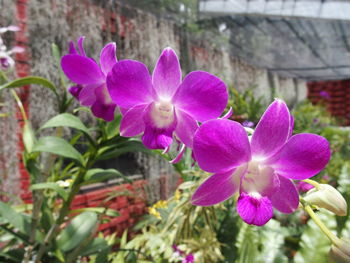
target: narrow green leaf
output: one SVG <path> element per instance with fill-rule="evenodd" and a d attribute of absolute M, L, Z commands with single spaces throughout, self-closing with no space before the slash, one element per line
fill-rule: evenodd
<path fill-rule="evenodd" d="M 23 128 L 23 141 L 25 148 L 28 153 L 31 153 L 34 145 L 35 143 L 35 138 L 34 133 L 29 122 L 27 121 L 26 121 Z"/>
<path fill-rule="evenodd" d="M 40 138 L 33 148 L 33 152 L 47 152 L 76 160 L 77 161 L 82 164 L 83 162 L 83 158 L 81 154 L 71 145 L 68 142 L 61 138 L 52 136 L 48 136 L 46 137 Z"/>
<path fill-rule="evenodd" d="M 79 118 L 71 114 L 67 113 L 63 113 L 56 116 L 47 121 L 40 129 L 41 129 L 64 126 L 62 127 L 69 127 L 74 128 L 83 132 L 89 135 L 89 131 L 87 127 L 83 124 Z"/>
<path fill-rule="evenodd" d="M 118 145 L 106 147 L 101 149 L 100 150 L 98 154 L 98 159 L 101 160 L 106 160 L 112 158 L 118 157 L 122 154 L 130 152 L 139 152 L 152 153 L 150 150 L 143 146 L 142 142 L 138 141 L 128 141 L 127 142 L 123 142 L 123 143 Z"/>
<path fill-rule="evenodd" d="M 78 215 L 69 223 L 67 227 L 63 229 L 58 239 L 57 243 L 59 248 L 65 252 L 67 252 L 73 249 L 86 239 L 86 238 L 90 236 L 93 230 L 95 225 L 99 222 L 96 214 L 92 212 L 85 212 Z"/>
<path fill-rule="evenodd" d="M 68 195 L 66 191 L 56 183 L 52 182 L 47 182 L 45 183 L 38 183 L 31 186 L 30 189 L 33 190 L 50 189 L 56 192 L 65 200 L 67 200 Z"/>
<path fill-rule="evenodd" d="M 66 87 L 66 84 L 65 77 L 60 64 L 61 58 L 61 53 L 58 46 L 54 43 L 52 43 L 51 47 L 53 56 L 55 59 L 56 65 L 58 69 L 60 81 L 60 83 L 62 87 Z"/>
<path fill-rule="evenodd" d="M 35 84 L 43 86 L 50 89 L 51 90 L 58 96 L 55 85 L 50 81 L 44 78 L 35 76 L 27 76 L 29 77 L 20 78 L 15 80 L 11 82 L 9 82 L 1 86 L 0 87 L 0 91 L 7 88 L 15 88 L 24 86 L 32 84 Z"/>
<path fill-rule="evenodd" d="M 121 118 L 122 117 L 119 113 L 119 115 L 117 115 L 113 121 L 107 123 L 106 126 L 107 139 L 110 139 L 118 135 L 119 135 L 119 131 Z"/>
<path fill-rule="evenodd" d="M 16 212 L 12 207 L 7 204 L 0 201 L 0 215 L 9 223 L 16 228 L 22 233 L 24 234 L 28 234 L 29 232 L 28 231 L 30 227 L 30 217 L 27 215 L 20 213 Z"/>
<path fill-rule="evenodd" d="M 104 181 L 115 178 L 123 178 L 127 181 L 130 182 L 130 179 L 129 179 L 116 169 L 106 169 L 94 168 L 96 169 L 92 169 L 88 170 L 85 176 L 85 180 L 84 184 L 88 184 L 93 183 Z"/>

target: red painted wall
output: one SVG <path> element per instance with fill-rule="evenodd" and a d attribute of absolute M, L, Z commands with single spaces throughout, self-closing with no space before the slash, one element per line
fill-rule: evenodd
<path fill-rule="evenodd" d="M 343 80 L 339 81 L 330 81 L 308 82 L 308 97 L 312 103 L 316 103 L 322 100 L 326 103 L 328 109 L 333 116 L 340 117 L 345 120 L 345 125 L 350 125 L 350 80 Z M 324 98 L 319 94 L 323 91 L 325 91 L 329 94 L 329 98 Z"/>

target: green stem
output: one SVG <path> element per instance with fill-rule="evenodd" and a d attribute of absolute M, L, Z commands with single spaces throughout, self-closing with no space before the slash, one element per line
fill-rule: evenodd
<path fill-rule="evenodd" d="M 302 181 L 312 185 L 318 190 L 320 189 L 320 184 L 318 182 L 308 179 L 304 179 L 306 180 L 302 180 Z"/>
<path fill-rule="evenodd" d="M 332 243 L 335 243 L 338 239 L 336 235 L 334 235 L 320 219 L 309 205 L 305 205 L 304 208 L 304 209 L 310 216 L 314 221 L 316 224 L 321 230 L 329 239 Z"/>
<path fill-rule="evenodd" d="M 97 153 L 97 149 L 95 148 L 94 152 L 89 156 L 85 167 L 81 167 L 80 170 L 73 183 L 71 190 L 67 199 L 63 204 L 59 212 L 59 215 L 55 223 L 51 228 L 47 234 L 45 238 L 44 242 L 40 247 L 36 258 L 34 263 L 40 262 L 42 257 L 45 252 L 48 245 L 59 233 L 59 227 L 64 221 L 69 212 L 71 204 L 74 198 L 79 191 L 82 183 L 84 182 L 84 178 L 87 171 L 93 164 Z"/>

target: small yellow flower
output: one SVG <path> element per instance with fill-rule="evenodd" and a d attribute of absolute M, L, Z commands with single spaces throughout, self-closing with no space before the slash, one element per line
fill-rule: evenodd
<path fill-rule="evenodd" d="M 176 201 L 179 201 L 181 198 L 181 191 L 178 189 L 177 188 L 174 194 L 174 197 Z"/>
<path fill-rule="evenodd" d="M 161 208 L 166 209 L 168 206 L 168 204 L 166 200 L 160 200 L 152 206 L 155 208 Z"/>
<path fill-rule="evenodd" d="M 160 214 L 156 209 L 157 208 L 151 207 L 149 207 L 148 210 L 149 214 L 153 215 L 154 216 L 158 219 L 161 219 L 161 215 Z"/>

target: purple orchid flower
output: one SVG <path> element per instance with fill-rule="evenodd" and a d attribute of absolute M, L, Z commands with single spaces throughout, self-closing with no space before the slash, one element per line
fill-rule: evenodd
<path fill-rule="evenodd" d="M 327 100 L 330 99 L 330 96 L 328 92 L 326 91 L 320 91 L 320 93 L 319 93 L 321 97 Z"/>
<path fill-rule="evenodd" d="M 245 127 L 250 128 L 254 127 L 254 122 L 247 120 L 246 120 L 241 124 Z"/>
<path fill-rule="evenodd" d="M 78 41 L 78 51 L 75 47 L 74 43 L 71 40 L 69 47 L 69 54 L 62 57 L 61 63 L 62 69 L 65 74 L 71 81 L 78 84 L 69 88 L 69 92 L 76 98 L 77 98 L 82 105 L 91 107 L 92 112 L 96 117 L 104 119 L 106 121 L 110 121 L 114 120 L 114 112 L 116 108 L 115 104 L 111 99 L 106 86 L 106 81 L 107 75 L 112 68 L 117 63 L 116 52 L 116 43 L 108 43 L 102 50 L 100 54 L 100 66 L 91 58 L 87 57 L 83 45 L 84 37 L 80 37 Z"/>
<path fill-rule="evenodd" d="M 214 173 L 196 191 L 192 197 L 192 204 L 203 206 L 210 206 L 226 200 L 232 196 L 238 191 L 237 212 L 246 223 L 261 226 L 268 222 L 273 217 L 273 207 L 283 213 L 291 213 L 297 209 L 299 202 L 299 198 L 297 190 L 291 179 L 296 180 L 303 180 L 313 176 L 323 169 L 328 162 L 330 157 L 329 143 L 326 139 L 318 135 L 305 133 L 291 136 L 294 122 L 285 103 L 280 100 L 275 100 L 265 112 L 257 126 L 250 142 L 244 128 L 238 123 L 228 120 L 212 120 L 204 123 L 195 133 L 193 145 L 194 154 L 199 165 L 205 171 Z"/>
<path fill-rule="evenodd" d="M 194 263 L 195 261 L 194 262 L 194 258 L 193 254 L 188 254 L 182 261 L 182 263 Z"/>
<path fill-rule="evenodd" d="M 142 139 L 145 146 L 150 149 L 168 149 L 173 140 L 173 136 L 187 147 L 192 148 L 193 135 L 198 127 L 198 121 L 202 122 L 219 117 L 224 110 L 228 100 L 228 93 L 225 83 L 215 76 L 203 71 L 195 71 L 190 73 L 181 81 L 182 74 L 177 54 L 170 48 L 165 48 L 159 58 L 151 77 L 146 66 L 138 61 L 128 60 L 121 61 L 114 66 L 107 79 L 107 86 L 113 101 L 121 108 L 123 116 L 121 121 L 120 134 L 125 137 L 131 137 L 143 134 Z M 186 147 L 181 147 L 180 156 Z"/>

